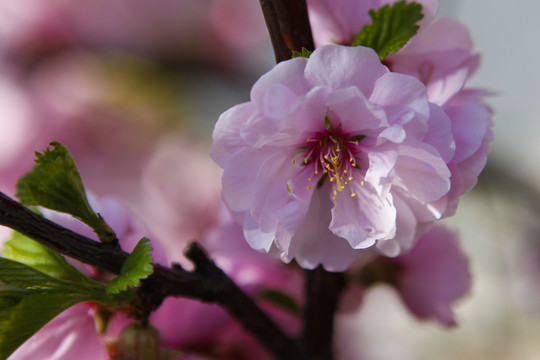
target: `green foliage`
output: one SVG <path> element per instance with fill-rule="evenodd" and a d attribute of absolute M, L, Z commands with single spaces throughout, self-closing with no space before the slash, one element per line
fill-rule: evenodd
<path fill-rule="evenodd" d="M 0 258 L 0 359 L 5 359 L 25 341 L 56 316 L 68 308 L 80 302 L 93 301 L 108 304 L 116 304 L 127 301 L 130 297 L 112 297 L 106 293 L 104 285 L 95 282 L 93 286 L 57 279 L 24 264 L 8 259 Z M 64 268 L 53 260 L 53 269 Z M 71 269 L 66 272 L 60 270 L 60 274 L 71 274 Z"/>
<path fill-rule="evenodd" d="M 293 58 L 299 57 L 303 57 L 308 58 L 311 56 L 312 52 L 304 47 L 302 47 L 301 52 L 295 51 L 292 52 Z"/>
<path fill-rule="evenodd" d="M 257 298 L 258 298 L 274 305 L 295 315 L 301 315 L 300 308 L 295 300 L 288 294 L 282 291 L 273 289 L 264 289 L 257 294 Z"/>
<path fill-rule="evenodd" d="M 415 35 L 419 27 L 417 24 L 423 17 L 421 4 L 413 2 L 400 1 L 391 5 L 387 4 L 376 10 L 370 9 L 369 14 L 373 20 L 371 24 L 364 26 L 351 43 L 352 46 L 366 46 L 374 49 L 382 60 L 388 55 L 396 52 L 404 46 L 408 42 L 411 37 Z"/>
<path fill-rule="evenodd" d="M 107 292 L 110 294 L 116 294 L 131 287 L 140 286 L 140 280 L 148 277 L 153 271 L 152 258 L 150 254 L 152 248 L 149 243 L 149 239 L 143 238 L 138 243 L 122 266 L 120 274 L 107 285 Z"/>
<path fill-rule="evenodd" d="M 14 260 L 27 265 L 37 270 L 57 279 L 92 285 L 98 284 L 96 281 L 86 276 L 80 272 L 65 260 L 63 256 L 57 252 L 17 232 L 13 232 L 10 240 L 5 243 L 2 252 L 3 257 L 9 259 Z"/>
<path fill-rule="evenodd" d="M 47 149 L 42 153 L 36 152 L 36 164 L 31 171 L 18 180 L 16 195 L 23 204 L 29 206 L 42 206 L 54 210 L 70 214 L 92 227 L 102 241 L 108 241 L 116 239 L 112 230 L 100 215 L 95 213 L 89 205 L 80 175 L 73 159 L 67 148 L 59 142 L 51 142 L 52 149 Z"/>

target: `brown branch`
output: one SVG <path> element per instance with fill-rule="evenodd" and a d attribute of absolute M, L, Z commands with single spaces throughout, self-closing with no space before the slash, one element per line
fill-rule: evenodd
<path fill-rule="evenodd" d="M 260 0 L 261 6 L 269 32 L 275 55 L 276 63 L 290 59 L 292 56 L 292 50 L 301 52 L 302 46 L 311 51 L 315 50 L 305 0 Z"/>
<path fill-rule="evenodd" d="M 304 47 L 308 50 L 313 51 L 315 48 L 308 15 L 306 0 L 273 0 L 279 21 L 280 29 L 287 44 L 290 49 L 296 51 L 301 51 L 302 47 Z"/>
<path fill-rule="evenodd" d="M 280 28 L 279 19 L 274 5 L 273 0 L 260 0 L 261 6 L 272 44 L 274 51 L 276 63 L 290 59 L 292 57 L 292 53 L 290 49 L 287 45 L 284 38 Z"/>
<path fill-rule="evenodd" d="M 329 273 L 320 266 L 313 271 L 306 271 L 306 307 L 304 313 L 304 328 L 302 338 L 302 343 L 309 360 L 333 360 L 333 335 L 334 315 L 338 305 L 339 297 L 345 286 L 345 280 L 342 273 Z"/>
<path fill-rule="evenodd" d="M 186 256 L 193 261 L 196 270 L 189 272 L 177 265 L 171 269 L 155 264 L 153 274 L 142 282 L 142 286 L 138 290 L 141 302 L 146 308 L 139 311 L 149 313 L 157 308 L 166 296 L 188 297 L 210 303 L 217 303 L 228 312 L 256 338 L 278 359 L 290 360 L 305 359 L 305 357 L 293 340 L 287 337 L 271 319 L 217 266 L 197 244 L 193 242 L 186 252 Z M 11 228 L 58 252 L 93 266 L 118 274 L 129 254 L 115 247 L 92 240 L 60 226 L 37 214 L 0 192 L 0 224 Z"/>
<path fill-rule="evenodd" d="M 309 360 L 333 360 L 333 334 L 334 316 L 338 306 L 339 298 L 346 284 L 342 273 L 330 273 L 319 266 L 316 270 L 306 272 L 306 307 L 304 311 L 304 327 L 301 342 Z M 277 63 L 290 59 L 293 50 L 300 52 L 304 48 L 311 51 L 315 49 L 305 0 L 260 0 L 263 11 L 272 42 Z"/>

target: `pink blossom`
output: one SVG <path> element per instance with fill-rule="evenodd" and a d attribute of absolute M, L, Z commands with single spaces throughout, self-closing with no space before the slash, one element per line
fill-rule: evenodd
<path fill-rule="evenodd" d="M 441 18 L 427 24 L 421 28 L 415 36 L 397 53 L 389 55 L 385 60 L 391 70 L 397 72 L 414 76 L 421 80 L 427 87 L 429 100 L 440 106 L 445 106 L 462 90 L 466 82 L 479 65 L 480 56 L 472 53 L 473 43 L 468 30 L 465 26 L 456 20 L 448 18 Z"/>
<path fill-rule="evenodd" d="M 421 319 L 432 318 L 446 326 L 455 326 L 456 322 L 452 310 L 452 305 L 470 290 L 471 280 L 467 259 L 460 249 L 457 237 L 453 232 L 439 226 L 434 228 L 421 238 L 410 253 L 393 259 L 400 267 L 397 277 L 396 286 L 405 304 L 414 315 Z"/>
<path fill-rule="evenodd" d="M 451 190 L 442 198 L 431 205 L 442 210 L 445 217 L 454 215 L 458 206 L 459 198 L 474 187 L 478 180 L 478 176 L 486 164 L 491 142 L 493 138 L 491 110 L 482 102 L 482 98 L 486 96 L 486 92 L 478 90 L 462 90 L 444 110 L 451 120 L 451 132 L 455 140 L 456 146 L 455 154 L 447 163 L 451 172 Z M 431 138 L 440 137 L 442 129 L 433 129 L 429 131 Z"/>
<path fill-rule="evenodd" d="M 448 18 L 434 19 L 438 4 L 437 0 L 419 1 L 423 8 L 424 17 L 421 21 L 418 33 L 399 51 L 386 57 L 384 61 L 391 71 L 414 76 L 426 86 L 429 101 L 442 107 L 451 120 L 445 124 L 431 122 L 426 141 L 443 153 L 447 147 L 447 136 L 454 136 L 456 150 L 454 156 L 443 156 L 452 174 L 450 192 L 442 199 L 431 204 L 446 216 L 453 215 L 457 208 L 459 197 L 468 191 L 476 184 L 477 178 L 486 163 L 489 144 L 493 137 L 491 116 L 491 112 L 481 101 L 488 93 L 480 91 L 464 89 L 467 81 L 479 65 L 479 55 L 473 53 L 473 43 L 468 29 L 456 20 Z M 309 0 L 309 7 L 316 43 L 323 44 L 334 42 L 347 43 L 360 31 L 363 26 L 371 22 L 368 12 L 369 8 L 377 9 L 381 6 L 395 2 L 386 0 L 361 1 L 349 0 Z M 444 141 L 440 146 L 436 143 Z"/>
<path fill-rule="evenodd" d="M 438 0 L 415 1 L 422 5 L 424 17 L 420 22 L 420 28 L 417 34 L 411 38 L 407 44 L 395 54 L 391 54 L 385 58 L 385 63 L 393 71 L 414 76 L 421 80 L 427 87 L 429 100 L 437 105 L 444 106 L 462 89 L 466 81 L 478 66 L 479 56 L 472 53 L 473 44 L 467 28 L 456 20 L 445 18 L 433 20 L 435 14 L 438 7 Z M 368 14 L 368 9 L 377 9 L 386 4 L 390 4 L 396 1 L 390 0 L 357 1 L 353 0 L 310 0 L 308 3 L 313 26 L 313 34 L 317 45 L 332 43 L 349 44 L 364 26 L 370 24 L 372 20 Z"/>
<path fill-rule="evenodd" d="M 56 317 L 22 345 L 7 359 L 12 360 L 32 360 L 37 359 L 60 360 L 70 360 L 74 359 L 87 360 L 104 360 L 110 358 L 111 353 L 108 348 L 112 343 L 112 339 L 117 337 L 124 326 L 128 325 L 128 320 L 120 315 L 115 315 L 111 320 L 106 333 L 102 335 L 98 334 L 94 322 L 95 311 L 89 303 L 80 303 L 66 310 Z"/>
<path fill-rule="evenodd" d="M 382 282 L 394 286 L 407 308 L 419 319 L 433 319 L 445 326 L 452 326 L 456 325 L 452 307 L 457 301 L 467 294 L 471 286 L 471 278 L 467 258 L 461 250 L 455 233 L 441 226 L 435 226 L 418 240 L 416 244 L 409 253 L 393 258 L 380 256 L 362 259 L 360 263 L 355 264 L 355 270 L 348 272 L 352 274 L 357 273 L 361 282 L 351 283 L 341 298 L 340 312 L 345 313 L 357 310 L 369 288 Z"/>
<path fill-rule="evenodd" d="M 354 261 L 357 251 L 374 246 L 387 255 L 394 256 L 411 247 L 418 236 L 416 227 L 441 217 L 441 211 L 428 206 L 448 192 L 450 185 L 450 172 L 442 157 L 452 158 L 455 143 L 450 135 L 438 143 L 441 153 L 424 140 L 430 123 L 448 124 L 449 119 L 440 108 L 428 102 L 425 88 L 416 78 L 389 72 L 372 49 L 361 47 L 351 48 L 330 44 L 316 50 L 309 59 L 297 58 L 279 64 L 256 83 L 251 92 L 251 101 L 234 107 L 223 114 L 216 125 L 211 155 L 224 170 L 222 181 L 224 199 L 230 210 L 241 213 L 245 238 L 254 249 L 278 253 L 285 262 L 295 259 L 303 267 L 311 269 L 321 264 L 329 271 L 343 271 Z"/>

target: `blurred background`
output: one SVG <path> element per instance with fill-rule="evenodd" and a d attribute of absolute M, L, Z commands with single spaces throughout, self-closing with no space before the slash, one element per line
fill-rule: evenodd
<path fill-rule="evenodd" d="M 0 0 L 0 190 L 13 196 L 16 180 L 31 168 L 35 150 L 43 150 L 51 140 L 60 140 L 72 151 L 88 189 L 98 195 L 114 195 L 140 216 L 155 235 L 165 237 L 196 238 L 202 225 L 192 226 L 194 219 L 214 205 L 219 194 L 219 170 L 207 156 L 214 122 L 225 109 L 249 99 L 249 90 L 256 79 L 274 65 L 274 58 L 257 0 L 127 0 L 82 2 L 71 0 Z M 496 92 L 488 101 L 494 110 L 495 138 L 487 167 L 476 188 L 462 199 L 457 215 L 447 223 L 460 234 L 463 249 L 469 255 L 473 279 L 473 290 L 457 307 L 458 328 L 446 330 L 433 323 L 420 323 L 408 313 L 392 289 L 382 286 L 369 292 L 360 311 L 351 317 L 339 318 L 339 344 L 365 360 L 482 359 L 540 360 L 540 236 L 540 147 L 537 109 L 540 90 L 540 42 L 536 38 L 540 3 L 532 0 L 501 1 L 441 0 L 439 16 L 454 16 L 467 25 L 475 42 L 475 48 L 482 56 L 482 64 L 469 85 Z"/>

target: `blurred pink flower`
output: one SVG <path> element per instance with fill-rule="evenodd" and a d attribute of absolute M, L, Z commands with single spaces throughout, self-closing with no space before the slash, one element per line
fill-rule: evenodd
<path fill-rule="evenodd" d="M 7 359 L 12 360 L 33 360 L 37 359 L 58 360 L 70 360 L 74 359 L 85 360 L 105 360 L 110 358 L 111 353 L 108 348 L 112 341 L 129 322 L 125 317 L 117 314 L 111 319 L 106 333 L 102 335 L 97 333 L 94 321 L 95 312 L 91 304 L 81 303 L 66 310 L 56 317 L 22 345 Z"/>
<path fill-rule="evenodd" d="M 176 299 L 168 298 L 163 304 L 151 317 L 151 321 L 160 331 L 163 340 L 168 347 L 183 349 L 189 353 L 213 354 L 219 358 L 228 358 L 226 354 L 235 359 L 264 359 L 269 358 L 265 349 L 255 341 L 222 309 L 215 305 L 210 305 L 186 299 Z M 225 272 L 245 291 L 257 300 L 261 291 L 268 290 L 276 290 L 286 293 L 301 306 L 302 294 L 302 277 L 295 267 L 287 267 L 280 261 L 251 249 L 247 244 L 243 236 L 241 227 L 232 221 L 226 209 L 222 208 L 219 215 L 219 220 L 203 237 L 201 242 L 217 265 Z M 263 300 L 258 300 L 260 306 L 291 335 L 298 335 L 300 328 L 300 319 L 280 308 Z"/>
<path fill-rule="evenodd" d="M 351 283 L 341 298 L 340 313 L 348 313 L 357 310 L 369 288 L 382 282 L 394 287 L 410 312 L 419 319 L 433 319 L 445 326 L 456 326 L 452 306 L 469 292 L 471 285 L 471 277 L 467 258 L 461 250 L 455 233 L 441 226 L 435 226 L 419 239 L 417 243 L 409 253 L 393 258 L 381 256 L 364 258 L 360 263 L 355 264 L 355 269 L 349 272 L 353 276 L 359 275 L 359 282 Z"/>
<path fill-rule="evenodd" d="M 459 247 L 457 236 L 452 232 L 438 225 L 422 237 L 410 253 L 393 259 L 399 268 L 396 280 L 396 286 L 405 304 L 414 315 L 421 319 L 433 319 L 446 326 L 455 326 L 456 322 L 452 310 L 452 305 L 469 291 L 471 286 L 471 277 L 467 259 Z"/>
<path fill-rule="evenodd" d="M 449 119 L 437 106 L 428 103 L 425 87 L 414 78 L 389 72 L 372 49 L 329 45 L 316 50 L 309 59 L 298 58 L 279 64 L 256 83 L 251 91 L 251 102 L 236 106 L 222 114 L 216 125 L 211 155 L 224 170 L 222 181 L 224 200 L 231 210 L 242 214 L 244 234 L 249 244 L 255 249 L 278 253 L 286 263 L 294 258 L 303 267 L 312 269 L 321 264 L 329 271 L 344 271 L 355 260 L 357 250 L 375 246 L 386 255 L 395 256 L 412 246 L 417 237 L 416 227 L 440 218 L 443 213 L 428 206 L 448 192 L 450 173 L 442 157 L 451 158 L 455 149 L 451 135 L 437 142 L 440 153 L 424 139 L 430 122 L 448 124 Z"/>

